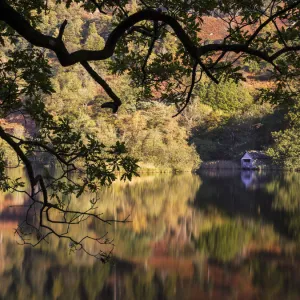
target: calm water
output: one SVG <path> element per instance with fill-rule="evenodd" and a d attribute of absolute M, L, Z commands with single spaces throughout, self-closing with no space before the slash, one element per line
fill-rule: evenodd
<path fill-rule="evenodd" d="M 49 245 L 45 244 L 37 248 L 18 246 L 12 231 L 22 219 L 22 215 L 17 208 L 8 208 L 13 204 L 21 204 L 25 201 L 22 195 L 0 194 L 0 299 L 138 299 L 300 299 L 300 174 L 295 173 L 269 174 L 250 172 L 235 173 L 221 172 L 208 172 L 197 175 L 186 174 L 178 175 L 152 175 L 134 179 L 131 183 L 117 183 L 100 194 L 99 207 L 106 217 L 123 218 L 130 214 L 131 223 L 123 224 L 114 224 L 106 228 L 101 223 L 89 222 L 85 228 L 77 226 L 74 233 L 77 237 L 87 231 L 91 235 L 99 235 L 108 230 L 109 236 L 114 238 L 115 247 L 113 261 L 104 265 L 80 252 L 69 254 L 68 245 L 64 241 L 55 239 Z M 74 205 L 83 208 L 90 199 L 80 199 Z"/>

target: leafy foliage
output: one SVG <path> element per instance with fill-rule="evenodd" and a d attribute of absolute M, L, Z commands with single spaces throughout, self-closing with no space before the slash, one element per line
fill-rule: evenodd
<path fill-rule="evenodd" d="M 239 110 L 245 110 L 253 103 L 253 99 L 248 90 L 240 84 L 236 84 L 231 80 L 227 80 L 229 81 L 224 81 L 217 85 L 213 83 L 201 83 L 199 89 L 199 95 L 200 101 L 210 106 L 216 110 L 221 110 L 227 113 L 233 114 Z"/>
<path fill-rule="evenodd" d="M 59 234 L 44 223 L 44 219 L 69 226 L 90 217 L 105 222 L 95 211 L 95 200 L 85 212 L 69 210 L 69 203 L 62 197 L 72 193 L 78 197 L 86 191 L 95 193 L 104 186 L 116 180 L 116 172 L 121 172 L 121 179 L 130 179 L 137 174 L 137 158 L 148 164 L 165 169 L 180 170 L 193 169 L 200 163 L 194 147 L 189 144 L 188 136 L 192 131 L 197 136 L 189 140 L 201 151 L 203 141 L 208 149 L 207 157 L 213 157 L 217 151 L 229 149 L 228 155 L 236 155 L 245 148 L 241 141 L 245 136 L 241 131 L 261 117 L 249 117 L 245 122 L 233 114 L 245 114 L 253 99 L 245 88 L 236 82 L 244 79 L 243 64 L 256 63 L 260 60 L 272 67 L 267 76 L 275 82 L 270 89 L 262 92 L 261 98 L 269 100 L 280 110 L 288 96 L 291 103 L 295 104 L 299 71 L 299 24 L 299 1 L 252 1 L 249 6 L 248 1 L 195 1 L 190 3 L 176 0 L 168 1 L 92 1 L 78 0 L 56 1 L 0 0 L 0 42 L 4 46 L 1 52 L 3 58 L 0 65 L 0 117 L 5 119 L 5 124 L 10 123 L 9 117 L 21 116 L 32 124 L 24 136 L 19 136 L 0 126 L 0 136 L 17 155 L 18 162 L 22 162 L 26 168 L 30 184 L 30 191 L 24 191 L 30 198 L 29 212 L 40 208 L 39 219 L 36 224 L 29 222 L 20 225 L 17 232 L 25 244 L 27 234 L 35 234 L 37 244 L 51 234 L 70 239 L 70 249 L 84 249 L 85 238 L 79 241 L 64 233 Z M 228 34 L 221 43 L 212 43 L 200 37 L 206 15 L 217 14 L 227 25 Z M 193 119 L 187 114 L 175 120 L 170 119 L 174 111 L 168 106 L 173 103 L 180 113 L 194 96 L 196 90 L 203 103 L 210 106 L 205 121 Z M 294 131 L 274 134 L 275 144 L 274 157 L 279 160 L 290 158 L 293 164 L 298 151 L 286 149 L 286 142 L 298 137 Z M 121 99 L 129 101 L 115 118 L 102 112 L 101 108 L 110 107 L 116 113 L 121 103 Z M 289 110 L 290 129 L 294 130 L 298 112 L 297 105 L 293 105 L 294 110 Z M 42 171 L 35 167 L 33 161 L 57 167 L 60 171 L 55 174 L 46 168 Z M 254 144 L 261 148 L 270 141 L 260 133 Z M 63 213 L 63 219 L 52 220 L 48 213 L 54 210 Z M 106 240 L 85 237 L 99 244 L 106 244 Z M 103 94 L 103 89 L 114 102 L 103 103 L 108 97 Z M 105 260 L 106 256 L 100 251 L 95 257 Z M 18 181 L 11 185 L 16 189 L 23 186 Z M 221 82 L 220 87 L 207 82 L 207 78 L 216 83 Z M 151 104 L 149 100 L 159 100 L 162 104 Z M 246 145 L 251 144 L 248 129 Z M 1 162 L 1 174 L 7 183 L 3 168 Z M 55 55 L 59 59 L 60 67 L 55 60 Z M 200 129 L 205 129 L 203 134 L 198 135 Z M 191 121 L 187 126 L 183 125 L 186 120 Z M 288 25 L 277 27 L 280 22 Z M 215 136 L 224 134 L 220 140 Z M 74 65 L 72 69 L 62 67 Z"/>

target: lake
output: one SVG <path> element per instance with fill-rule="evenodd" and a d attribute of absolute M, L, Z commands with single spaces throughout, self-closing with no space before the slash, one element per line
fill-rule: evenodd
<path fill-rule="evenodd" d="M 138 299 L 300 299 L 300 173 L 267 173 L 250 171 L 236 172 L 206 171 L 197 175 L 185 173 L 177 175 L 167 174 L 144 175 L 129 182 L 117 182 L 97 195 L 100 210 L 104 217 L 122 219 L 129 215 L 130 222 L 105 225 L 101 222 L 89 221 L 87 225 L 80 224 L 72 230 L 76 236 L 87 234 L 100 236 L 107 231 L 115 246 L 112 259 L 106 265 L 80 251 L 71 253 L 67 242 L 55 238 L 34 248 L 18 245 L 14 230 L 24 217 L 19 208 L 9 206 L 23 204 L 25 199 L 23 194 L 14 195 L 2 193 L 0 197 L 0 299 Z M 75 206 L 83 208 L 90 199 L 84 198 L 75 201 Z"/>

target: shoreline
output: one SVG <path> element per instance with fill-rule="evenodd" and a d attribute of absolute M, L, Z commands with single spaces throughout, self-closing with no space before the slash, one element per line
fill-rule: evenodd
<path fill-rule="evenodd" d="M 222 170 L 243 171 L 290 171 L 299 172 L 300 170 L 299 168 L 291 168 L 283 167 L 276 165 L 264 165 L 257 168 L 249 169 L 242 168 L 239 161 L 221 160 L 217 160 L 213 161 L 210 161 L 202 162 L 197 172 L 205 170 Z"/>

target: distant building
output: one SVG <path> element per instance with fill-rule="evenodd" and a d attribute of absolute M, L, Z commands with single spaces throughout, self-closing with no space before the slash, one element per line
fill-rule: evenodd
<path fill-rule="evenodd" d="M 243 156 L 241 159 L 241 168 L 244 169 L 259 169 L 270 164 L 271 160 L 271 158 L 267 155 L 261 151 L 257 151 L 251 150 L 253 151 L 247 151 Z"/>

